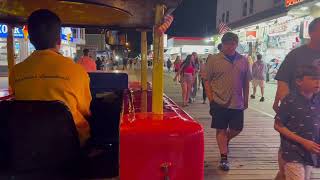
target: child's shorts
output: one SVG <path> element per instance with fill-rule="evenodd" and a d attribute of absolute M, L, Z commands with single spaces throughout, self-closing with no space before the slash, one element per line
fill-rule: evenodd
<path fill-rule="evenodd" d="M 279 150 L 278 157 L 279 171 L 276 180 L 280 179 L 287 180 L 310 180 L 313 167 L 308 165 L 300 164 L 302 163 L 287 162 L 283 159 L 281 153 L 282 155 L 281 150 Z"/>

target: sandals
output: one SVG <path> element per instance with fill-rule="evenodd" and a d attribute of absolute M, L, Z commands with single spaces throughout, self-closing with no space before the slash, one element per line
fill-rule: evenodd
<path fill-rule="evenodd" d="M 186 107 L 190 105 L 187 104 L 183 104 L 182 107 Z"/>

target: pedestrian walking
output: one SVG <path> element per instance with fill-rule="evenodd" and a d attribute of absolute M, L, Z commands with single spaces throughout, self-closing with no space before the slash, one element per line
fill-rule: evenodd
<path fill-rule="evenodd" d="M 251 73 L 248 61 L 249 60 L 235 51 L 238 45 L 238 35 L 227 31 L 222 38 L 222 52 L 216 55 L 210 56 L 206 65 L 206 71 L 207 75 L 205 85 L 206 92 L 210 103 L 210 113 L 212 117 L 212 122 L 211 127 L 216 129 L 216 137 L 221 157 L 219 165 L 220 169 L 227 171 L 229 170 L 228 149 L 230 141 L 242 131 L 244 120 L 244 110 L 248 108 L 249 82 L 251 79 Z"/>
<path fill-rule="evenodd" d="M 102 61 L 100 57 L 97 57 L 96 64 L 96 69 L 98 70 L 102 70 L 102 65 L 103 67 Z"/>
<path fill-rule="evenodd" d="M 252 77 L 253 93 L 251 96 L 252 99 L 255 99 L 255 97 L 258 85 L 260 87 L 261 95 L 260 102 L 263 102 L 264 100 L 264 90 L 266 75 L 266 65 L 262 60 L 262 56 L 263 55 L 259 54 L 257 56 L 257 61 L 253 63 L 252 68 Z"/>
<path fill-rule="evenodd" d="M 169 57 L 166 64 L 167 64 L 168 73 L 169 72 L 170 74 L 172 63 Z"/>
<path fill-rule="evenodd" d="M 219 43 L 217 47 L 217 48 L 219 51 L 220 53 L 222 50 L 222 43 Z"/>
<path fill-rule="evenodd" d="M 89 56 L 89 49 L 84 49 L 83 52 L 83 56 L 76 62 L 79 64 L 88 72 L 93 72 L 97 70 L 96 62 Z"/>
<path fill-rule="evenodd" d="M 181 75 L 181 80 L 180 80 L 182 91 L 183 107 L 189 106 L 188 105 L 188 101 L 190 97 L 191 89 L 192 88 L 195 70 L 192 64 L 192 63 L 194 56 L 190 55 L 189 54 L 183 63 L 178 73 Z M 173 79 L 176 80 L 177 76 Z"/>
<path fill-rule="evenodd" d="M 198 76 L 199 76 L 200 66 L 200 62 L 198 56 L 199 55 L 195 52 L 192 53 L 193 58 L 192 65 L 193 66 L 195 71 L 194 74 L 193 79 L 193 83 L 191 91 L 191 94 L 189 99 L 189 103 L 195 102 L 195 97 L 196 99 L 197 92 L 199 85 L 200 82 Z"/>
<path fill-rule="evenodd" d="M 206 104 L 207 95 L 206 94 L 205 86 L 206 70 L 206 63 L 209 57 L 212 55 L 209 55 L 206 61 L 205 59 L 204 61 L 204 59 L 200 61 L 200 71 L 199 73 L 200 77 L 203 90 L 203 96 L 202 94 L 203 100 L 203 104 Z"/>
<path fill-rule="evenodd" d="M 123 66 L 122 70 L 127 70 L 128 59 L 129 58 L 125 57 L 123 59 Z"/>
<path fill-rule="evenodd" d="M 179 72 L 182 61 L 181 63 L 181 57 L 179 56 L 177 56 L 175 62 L 174 61 L 174 66 L 175 76 L 177 77 L 175 81 L 178 83 L 179 81 L 180 83 L 180 73 Z"/>

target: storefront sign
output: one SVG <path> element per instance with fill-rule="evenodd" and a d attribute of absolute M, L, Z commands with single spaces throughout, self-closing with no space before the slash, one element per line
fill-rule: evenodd
<path fill-rule="evenodd" d="M 209 46 L 195 45 L 183 45 L 181 51 L 183 53 L 187 54 L 191 54 L 192 52 L 196 52 L 198 54 L 205 54 L 209 52 L 211 52 L 212 53 L 214 48 L 213 46 Z"/>
<path fill-rule="evenodd" d="M 0 38 L 7 38 L 8 34 L 8 26 L 4 24 L 0 24 Z M 14 38 L 24 38 L 24 36 L 22 28 L 14 28 Z"/>
<path fill-rule="evenodd" d="M 275 35 L 287 32 L 288 28 L 288 24 L 287 23 L 284 23 L 280 24 L 272 25 L 269 30 L 269 35 Z"/>
<path fill-rule="evenodd" d="M 286 0 L 285 3 L 286 3 L 286 7 L 287 7 L 298 4 L 304 1 L 305 0 Z"/>
<path fill-rule="evenodd" d="M 247 41 L 254 40 L 255 40 L 257 36 L 257 32 L 255 31 L 246 31 L 246 37 Z"/>
<path fill-rule="evenodd" d="M 74 40 L 72 34 L 71 28 L 62 28 L 61 31 L 61 39 L 67 42 L 73 42 Z M 28 38 L 28 34 L 26 26 L 23 30 L 23 28 L 19 28 L 15 27 L 14 30 L 14 38 Z M 0 24 L 0 38 L 7 38 L 8 34 L 8 26 L 4 24 Z"/>
<path fill-rule="evenodd" d="M 68 44 L 68 42 L 72 42 L 74 41 L 72 31 L 70 27 L 63 27 L 61 30 L 61 39 L 67 42 Z"/>

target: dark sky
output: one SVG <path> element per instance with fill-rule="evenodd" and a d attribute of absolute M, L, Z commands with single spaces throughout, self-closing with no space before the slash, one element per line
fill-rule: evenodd
<path fill-rule="evenodd" d="M 173 36 L 186 36 L 201 37 L 205 37 L 213 34 L 215 30 L 216 16 L 216 0 L 183 0 L 182 4 L 177 8 L 174 14 L 175 19 L 167 33 Z"/>
<path fill-rule="evenodd" d="M 166 33 L 170 36 L 201 37 L 207 37 L 214 34 L 216 25 L 216 0 L 184 0 L 181 4 L 175 11 L 173 14 L 174 16 L 174 21 L 169 29 Z M 128 35 L 128 40 L 131 44 L 131 49 L 136 52 L 135 54 L 140 52 L 140 32 L 129 32 Z M 148 33 L 148 46 L 152 41 L 152 33 Z"/>

